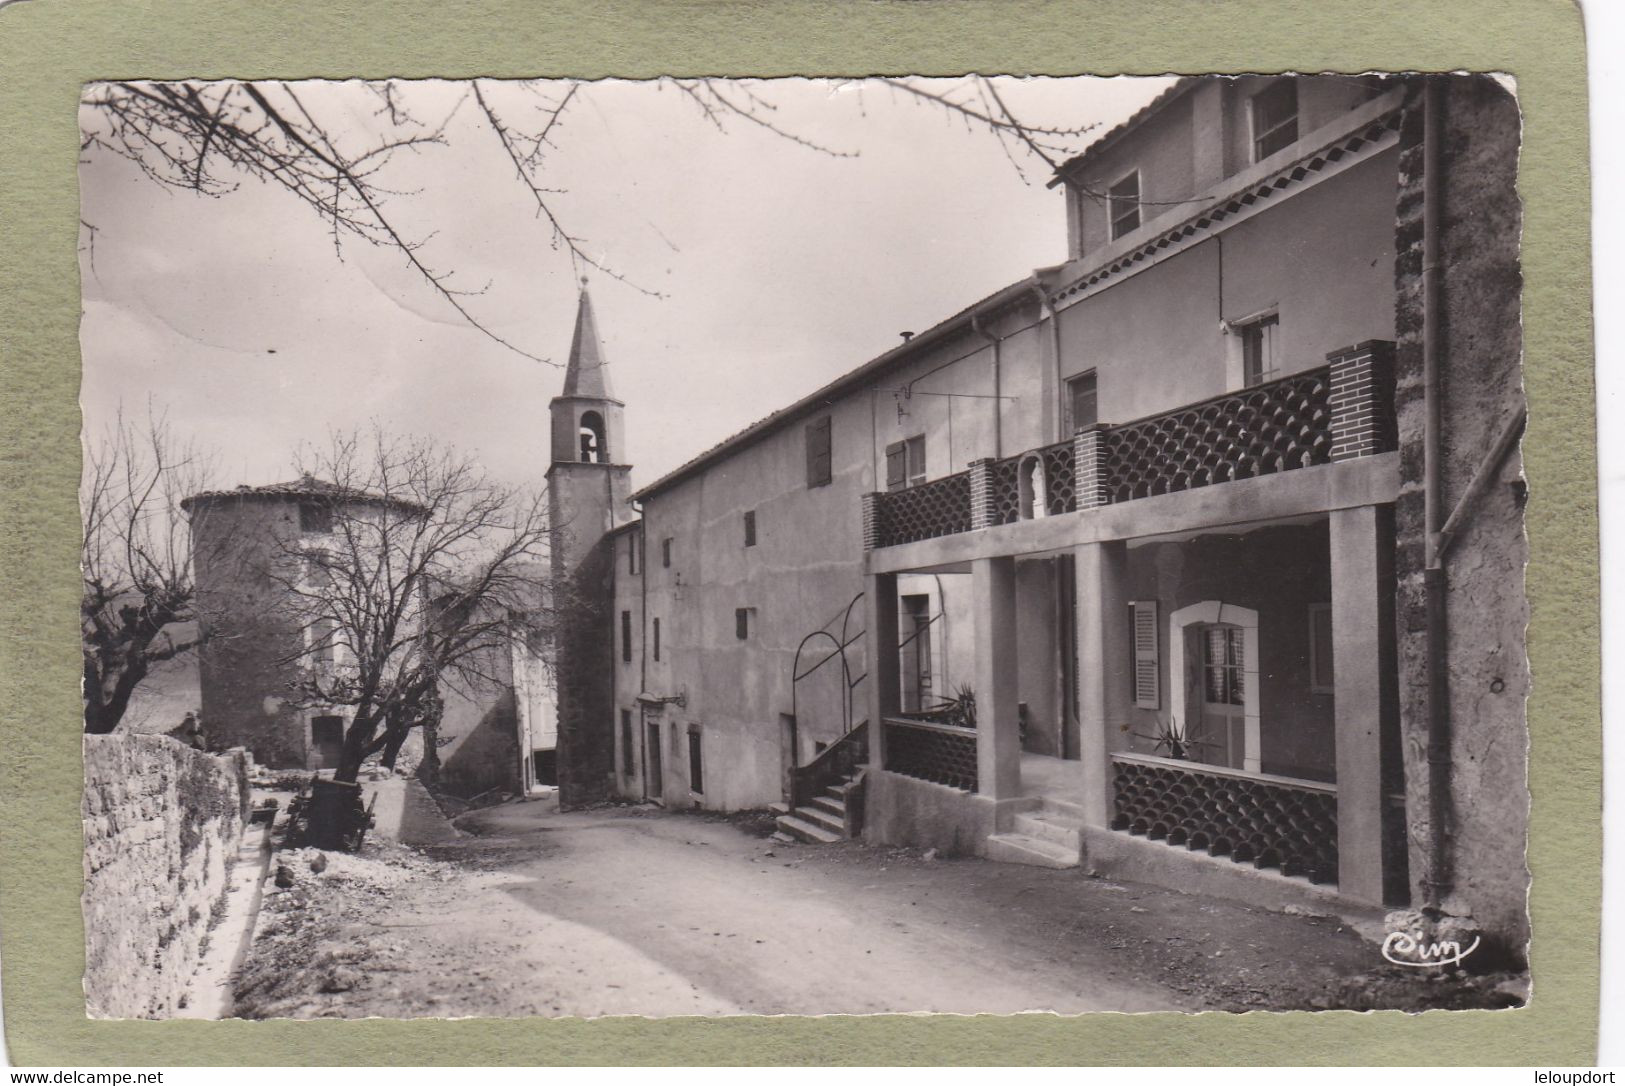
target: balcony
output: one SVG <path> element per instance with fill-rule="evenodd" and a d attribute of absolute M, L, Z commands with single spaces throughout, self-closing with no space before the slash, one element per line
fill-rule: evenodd
<path fill-rule="evenodd" d="M 1327 365 L 1121 425 L 1101 425 L 1077 433 L 1072 439 L 1002 459 L 976 460 L 967 471 L 901 490 L 864 496 L 865 549 L 894 546 L 1032 519 L 1043 518 L 1387 452 L 1394 446 L 1392 343 L 1370 342 L 1332 354 Z"/>

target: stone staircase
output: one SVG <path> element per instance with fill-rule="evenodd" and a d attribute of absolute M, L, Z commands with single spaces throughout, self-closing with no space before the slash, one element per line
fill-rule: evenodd
<path fill-rule="evenodd" d="M 848 794 L 855 786 L 854 778 L 843 778 L 827 787 L 806 804 L 791 809 L 781 802 L 770 807 L 780 814 L 776 821 L 780 831 L 805 843 L 831 843 L 851 837 L 847 803 Z"/>
<path fill-rule="evenodd" d="M 1073 804 L 1044 797 L 1036 806 L 1013 814 L 1009 831 L 990 835 L 986 841 L 986 855 L 990 860 L 1062 869 L 1080 866 L 1082 810 Z"/>

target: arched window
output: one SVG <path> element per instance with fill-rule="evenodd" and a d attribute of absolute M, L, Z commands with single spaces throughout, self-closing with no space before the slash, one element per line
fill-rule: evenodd
<path fill-rule="evenodd" d="M 580 458 L 581 462 L 598 463 L 607 463 L 607 450 L 602 417 L 596 411 L 588 411 L 581 414 L 579 435 L 580 447 Z"/>

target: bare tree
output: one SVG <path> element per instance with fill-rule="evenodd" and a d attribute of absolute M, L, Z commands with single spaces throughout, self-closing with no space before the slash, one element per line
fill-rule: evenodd
<path fill-rule="evenodd" d="M 324 530 L 288 539 L 271 571 L 303 636 L 297 653 L 299 698 L 310 706 L 343 707 L 350 715 L 334 780 L 354 783 L 364 760 L 380 754 L 391 762 L 413 729 L 435 730 L 441 685 L 501 682 L 494 662 L 527 637 L 530 625 L 541 621 L 546 602 L 540 572 L 548 533 L 543 498 L 492 483 L 471 459 L 429 442 L 394 438 L 375 428 L 371 433 L 336 436 L 327 449 L 305 456 L 302 470 L 323 483 Z"/>
<path fill-rule="evenodd" d="M 535 361 L 556 364 L 502 337 L 472 311 L 469 299 L 486 288 L 459 284 L 455 270 L 433 261 L 425 249 L 430 236 L 415 234 L 398 215 L 399 201 L 412 193 L 391 188 L 389 166 L 398 156 L 447 147 L 453 120 L 465 109 L 474 111 L 478 131 L 499 143 L 527 206 L 548 224 L 554 248 L 567 254 L 578 274 L 587 266 L 649 294 L 593 253 L 592 246 L 565 221 L 546 173 L 573 106 L 591 92 L 590 85 L 572 81 L 469 80 L 451 106 L 429 116 L 407 80 L 357 83 L 375 110 L 365 124 L 327 99 L 319 103 L 298 84 L 277 81 L 163 82 L 126 81 L 90 84 L 85 92 L 82 152 L 107 151 L 132 160 L 153 182 L 207 196 L 225 196 L 247 177 L 281 187 L 328 224 L 338 253 L 346 240 L 396 249 L 425 283 L 466 322 L 489 338 Z M 1051 171 L 1097 126 L 1049 127 L 1031 124 L 1016 115 L 991 79 L 970 76 L 957 79 L 884 79 L 877 86 L 996 137 L 1019 172 L 1022 160 L 1035 158 Z M 762 80 L 667 79 L 658 81 L 691 104 L 720 135 L 739 127 L 758 128 L 817 153 L 851 158 L 857 152 L 828 147 L 782 124 Z"/>
<path fill-rule="evenodd" d="M 176 440 L 165 417 L 149 408 L 144 423 L 135 423 L 120 411 L 109 429 L 87 449 L 81 504 L 83 592 L 81 606 L 85 731 L 96 735 L 112 732 L 124 718 L 134 692 L 155 667 L 195 648 L 200 643 L 189 521 L 180 504 L 185 496 L 206 489 L 211 464 L 192 445 Z"/>

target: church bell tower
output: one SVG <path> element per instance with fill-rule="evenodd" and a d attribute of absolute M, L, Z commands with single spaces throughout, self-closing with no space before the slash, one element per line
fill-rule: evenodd
<path fill-rule="evenodd" d="M 625 463 L 624 404 L 614 397 L 589 295 L 583 282 L 562 392 L 551 400 L 551 462 L 546 473 L 552 531 L 551 560 L 555 614 L 554 652 L 558 697 L 558 778 L 561 806 L 580 806 L 609 796 L 614 768 L 614 542 L 609 533 L 634 518 L 630 502 L 630 466 Z"/>

